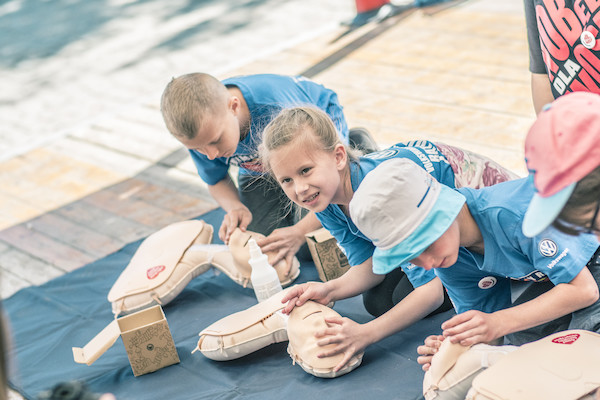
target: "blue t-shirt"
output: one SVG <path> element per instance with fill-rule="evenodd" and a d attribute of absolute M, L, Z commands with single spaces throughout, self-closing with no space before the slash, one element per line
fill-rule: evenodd
<path fill-rule="evenodd" d="M 356 191 L 366 174 L 385 161 L 394 158 L 408 158 L 422 167 L 441 183 L 454 189 L 454 173 L 446 159 L 438 150 L 434 144 L 428 141 L 413 141 L 411 142 L 399 143 L 389 148 L 360 157 L 359 162 L 350 164 L 350 175 L 353 191 Z M 330 204 L 326 209 L 315 214 L 323 226 L 334 236 L 345 253 L 351 266 L 359 265 L 372 256 L 375 248 L 374 244 L 358 229 L 349 216 L 345 215 L 338 205 Z M 419 268 L 414 272 L 414 276 L 407 274 L 412 283 L 416 287 L 428 282 L 435 277 L 433 271 L 426 271 Z"/>
<path fill-rule="evenodd" d="M 562 233 L 551 227 L 532 238 L 524 236 L 521 227 L 524 215 L 534 191 L 532 184 L 527 177 L 476 190 L 468 188 L 456 189 L 466 197 L 466 203 L 472 216 L 479 227 L 484 241 L 484 255 L 461 248 L 457 262 L 452 267 L 435 269 L 436 275 L 440 277 L 458 313 L 473 309 L 488 312 L 492 312 L 510 306 L 510 280 L 540 282 L 550 280 L 553 284 L 568 283 L 583 269 L 598 247 L 598 241 L 594 235 L 571 236 Z"/>
<path fill-rule="evenodd" d="M 240 141 L 234 155 L 228 158 L 222 157 L 211 160 L 196 150 L 189 150 L 199 175 L 207 184 L 212 185 L 216 184 L 227 176 L 229 165 L 235 165 L 240 167 L 240 174 L 260 175 L 264 172 L 258 156 L 258 147 L 262 140 L 262 134 L 265 127 L 282 109 L 302 105 L 313 105 L 325 111 L 333 121 L 343 143 L 348 144 L 348 129 L 342 108 L 335 92 L 306 78 L 300 76 L 294 77 L 270 74 L 260 74 L 228 78 L 221 82 L 227 87 L 236 87 L 240 90 L 249 109 L 251 123 L 249 132 L 244 139 Z"/>

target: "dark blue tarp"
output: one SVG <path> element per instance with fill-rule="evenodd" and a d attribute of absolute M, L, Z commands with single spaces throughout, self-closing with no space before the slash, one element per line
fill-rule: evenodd
<path fill-rule="evenodd" d="M 333 379 L 320 379 L 306 373 L 297 365 L 293 365 L 286 351 L 286 343 L 274 344 L 238 360 L 218 362 L 207 359 L 200 352 L 190 353 L 196 346 L 200 330 L 221 318 L 257 304 L 252 290 L 240 287 L 223 274 L 217 275 L 210 271 L 193 280 L 179 296 L 164 308 L 181 362 L 150 374 L 134 378 L 121 338 L 90 367 L 73 362 L 72 346 L 82 347 L 113 319 L 110 304 L 106 298 L 107 293 L 140 244 L 141 240 L 126 246 L 115 253 L 38 287 L 25 288 L 4 301 L 4 308 L 10 323 L 13 345 L 10 385 L 28 399 L 34 399 L 38 393 L 64 381 L 83 380 L 95 392 L 113 392 L 118 400 L 137 399 L 317 399 L 420 399 L 423 373 L 416 361 L 416 348 L 426 335 L 440 332 L 440 323 L 448 317 L 448 313 L 424 320 L 410 328 L 368 348 L 361 366 L 347 375 Z M 340 314 L 362 323 L 371 319 L 362 304 L 361 297 L 336 302 L 334 309 Z M 299 282 L 319 279 L 312 263 L 303 263 Z M 218 227 L 224 212 L 217 210 L 204 215 L 202 219 Z"/>

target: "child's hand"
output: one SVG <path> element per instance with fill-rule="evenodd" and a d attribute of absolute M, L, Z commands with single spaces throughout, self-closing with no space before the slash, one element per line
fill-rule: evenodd
<path fill-rule="evenodd" d="M 272 265 L 276 265 L 279 261 L 284 260 L 286 261 L 289 268 L 291 268 L 293 258 L 301 246 L 305 241 L 304 235 L 294 226 L 276 229 L 268 236 L 257 241 L 257 243 L 263 252 L 272 252 L 277 254 L 269 258 L 269 263 Z M 289 269 L 285 273 L 289 273 Z"/>
<path fill-rule="evenodd" d="M 331 344 L 337 344 L 334 348 L 318 354 L 318 358 L 330 357 L 340 353 L 345 355 L 338 365 L 334 369 L 334 373 L 343 368 L 351 359 L 355 355 L 363 350 L 372 343 L 366 330 L 365 326 L 357 323 L 348 318 L 342 317 L 325 318 L 328 328 L 315 333 L 315 337 L 322 339 L 316 343 L 320 346 L 325 346 Z"/>
<path fill-rule="evenodd" d="M 448 338 L 453 343 L 459 343 L 464 346 L 470 346 L 479 343 L 487 343 L 503 335 L 500 330 L 502 325 L 497 319 L 497 313 L 490 314 L 475 310 L 471 310 L 455 316 L 442 324 L 443 336 Z"/>
<path fill-rule="evenodd" d="M 282 299 L 282 303 L 288 303 L 282 311 L 284 314 L 288 314 L 297 306 L 301 306 L 309 300 L 315 301 L 321 304 L 327 305 L 331 300 L 330 294 L 325 283 L 317 282 L 309 282 L 302 284 L 293 286 L 292 288 L 288 289 L 286 294 Z"/>
<path fill-rule="evenodd" d="M 430 367 L 432 358 L 434 354 L 436 354 L 440 347 L 442 342 L 446 338 L 441 335 L 431 335 L 426 338 L 423 345 L 422 345 L 417 348 L 417 352 L 420 356 L 417 358 L 417 362 L 422 365 L 423 371 L 427 371 Z"/>
<path fill-rule="evenodd" d="M 252 220 L 252 215 L 248 208 L 244 207 L 240 207 L 235 209 L 230 210 L 225 216 L 220 227 L 219 232 L 219 238 L 226 244 L 228 244 L 231 235 L 235 228 L 239 227 L 243 231 L 245 231 L 247 227 Z"/>

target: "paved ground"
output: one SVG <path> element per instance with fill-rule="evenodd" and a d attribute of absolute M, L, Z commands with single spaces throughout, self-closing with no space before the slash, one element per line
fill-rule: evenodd
<path fill-rule="evenodd" d="M 2 276 L 0 285 L 2 298 L 28 284 L 38 284 L 117 249 L 125 243 L 147 234 L 166 223 L 195 216 L 215 204 L 206 204 L 206 192 L 199 188 L 191 163 L 175 167 L 186 155 L 165 130 L 157 106 L 162 89 L 171 77 L 194 71 L 204 71 L 221 76 L 256 59 L 265 59 L 281 50 L 333 31 L 354 15 L 354 4 L 347 0 L 320 1 L 314 0 L 207 0 L 191 2 L 182 0 L 108 1 L 93 0 L 44 2 L 13 0 L 0 3 L 0 127 L 0 176 L 5 184 L 0 191 L 0 266 L 10 271 Z M 125 210 L 122 190 L 128 191 L 129 207 L 153 206 L 154 214 L 165 212 L 168 217 L 120 218 Z M 157 206 L 155 197 L 139 204 L 139 197 L 132 199 L 132 192 L 156 192 L 165 188 L 172 191 L 161 198 L 189 196 L 188 200 Z M 129 182 L 86 199 L 98 190 L 137 175 L 141 180 Z M 112 197 L 116 193 L 122 198 L 120 202 Z"/>
<path fill-rule="evenodd" d="M 156 99 L 170 77 L 193 71 L 206 71 L 218 75 L 295 43 L 307 40 L 337 27 L 340 21 L 351 18 L 354 11 L 352 0 L 212 0 L 54 0 L 50 1 L 10 0 L 0 2 L 0 77 L 2 84 L 0 94 L 0 159 L 6 159 L 63 135 L 74 128 L 104 115 L 120 111 L 147 98 Z"/>
<path fill-rule="evenodd" d="M 438 140 L 488 155 L 523 176 L 523 139 L 534 117 L 530 98 L 527 48 L 521 0 L 481 0 L 457 1 L 430 8 L 412 10 L 379 24 L 370 24 L 348 34 L 339 22 L 353 17 L 353 3 L 346 0 L 186 1 L 71 0 L 44 2 L 14 0 L 0 3 L 0 182 L 0 294 L 3 299 L 25 286 L 37 285 L 100 258 L 174 221 L 193 217 L 215 207 L 196 174 L 187 154 L 164 128 L 158 108 L 160 92 L 171 76 L 202 69 L 218 76 L 264 72 L 306 75 L 338 92 L 351 126 L 366 126 L 381 145 L 419 138 Z"/>

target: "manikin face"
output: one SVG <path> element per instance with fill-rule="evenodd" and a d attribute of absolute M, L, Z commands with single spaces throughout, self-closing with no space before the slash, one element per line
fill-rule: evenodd
<path fill-rule="evenodd" d="M 434 242 L 422 253 L 417 257 L 409 261 L 410 262 L 427 270 L 434 268 L 446 268 L 455 264 L 457 260 L 460 244 L 459 224 L 455 220 L 444 234 Z"/>
<path fill-rule="evenodd" d="M 178 138 L 184 146 L 191 150 L 196 150 L 205 155 L 211 160 L 220 157 L 231 157 L 235 152 L 240 140 L 240 123 L 238 118 L 239 102 L 237 98 L 232 97 L 229 100 L 227 108 L 217 115 L 213 115 L 209 118 L 205 118 L 198 131 L 195 138 L 191 139 L 183 138 Z"/>
<path fill-rule="evenodd" d="M 274 177 L 281 186 L 287 197 L 300 206 L 314 212 L 321 212 L 330 204 L 346 204 L 345 200 L 341 172 L 346 166 L 347 159 L 345 149 L 342 145 L 338 145 L 333 152 L 306 148 L 293 142 L 271 152 L 270 164 Z"/>

